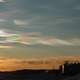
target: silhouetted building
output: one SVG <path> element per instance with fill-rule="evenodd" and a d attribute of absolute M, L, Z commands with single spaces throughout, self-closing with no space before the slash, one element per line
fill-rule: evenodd
<path fill-rule="evenodd" d="M 64 69 L 63 65 L 60 65 L 59 68 L 60 73 L 64 73 Z"/>
<path fill-rule="evenodd" d="M 68 75 L 72 75 L 80 73 L 80 63 L 79 62 L 75 63 L 73 63 L 65 62 L 63 65 L 63 69 L 61 70 L 65 73 L 64 74 Z"/>

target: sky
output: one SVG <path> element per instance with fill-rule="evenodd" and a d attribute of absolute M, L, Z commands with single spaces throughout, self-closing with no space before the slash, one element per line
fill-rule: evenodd
<path fill-rule="evenodd" d="M 80 55 L 80 0 L 0 0 L 0 56 L 2 57 L 19 58 L 26 59 L 35 58 L 39 58 L 59 56 L 71 56 Z"/>
<path fill-rule="evenodd" d="M 0 70 L 4 71 L 7 70 L 13 70 L 25 68 L 52 68 L 50 67 L 54 65 L 53 64 L 51 61 L 54 61 L 55 66 L 57 64 L 63 63 L 61 62 L 68 56 L 80 56 L 80 0 L 0 0 Z M 51 60 L 47 62 L 47 64 L 44 63 L 44 60 Z M 77 59 L 72 57 L 69 60 L 73 59 Z M 59 58 L 61 56 L 66 56 L 63 58 L 64 57 Z M 58 63 L 57 61 L 58 58 Z M 31 61 L 33 62 L 28 62 Z M 39 62 L 34 62 L 37 61 Z M 28 60 L 30 61 L 27 61 Z M 41 61 L 38 61 L 39 60 Z"/>

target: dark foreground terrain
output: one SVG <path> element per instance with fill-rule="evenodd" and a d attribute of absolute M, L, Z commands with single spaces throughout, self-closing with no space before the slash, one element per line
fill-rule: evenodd
<path fill-rule="evenodd" d="M 80 80 L 80 74 L 74 75 L 65 75 L 61 73 L 57 74 L 59 73 L 48 72 L 44 70 L 17 70 L 19 71 L 7 72 L 0 72 L 0 80 Z"/>
<path fill-rule="evenodd" d="M 45 70 L 17 70 L 19 71 L 5 72 L 0 72 L 0 80 L 62 80 L 64 75 L 62 74 L 54 73 L 51 71 L 49 72 Z M 65 75 L 65 77 L 66 77 L 66 76 Z"/>
<path fill-rule="evenodd" d="M 44 70 L 39 69 L 41 70 L 35 70 L 29 69 L 19 70 L 7 72 L 0 72 L 0 80 L 80 80 L 80 63 L 74 63 L 70 64 L 66 62 L 65 64 L 59 66 L 59 69 L 46 70 L 42 69 Z"/>

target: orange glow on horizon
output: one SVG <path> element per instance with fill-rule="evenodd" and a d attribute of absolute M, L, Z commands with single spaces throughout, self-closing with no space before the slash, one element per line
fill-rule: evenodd
<path fill-rule="evenodd" d="M 39 59 L 41 60 L 37 59 L 29 60 L 31 59 L 27 60 L 23 59 L 18 59 L 4 58 L 0 58 L 0 71 L 11 71 L 23 69 L 50 69 L 59 68 L 59 65 L 63 64 L 65 60 L 66 61 L 67 60 L 72 62 L 73 60 L 73 62 L 76 61 L 80 61 L 80 57 L 55 57 L 51 58 L 46 59 L 48 58 L 45 59 L 41 59 L 43 60 Z"/>

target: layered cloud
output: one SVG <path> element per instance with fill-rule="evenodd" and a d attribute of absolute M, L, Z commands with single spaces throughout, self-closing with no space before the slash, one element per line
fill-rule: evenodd
<path fill-rule="evenodd" d="M 39 45 L 52 46 L 80 46 L 80 39 L 79 38 L 67 39 L 62 39 L 54 37 L 44 36 L 40 35 L 40 33 L 36 32 L 29 33 L 19 34 L 21 33 L 17 34 L 9 33 L 3 30 L 0 30 L 0 44 L 13 43 L 13 44 L 16 43 L 22 44 L 27 46 L 28 45 Z M 10 48 L 8 47 L 12 48 L 9 46 L 10 47 L 6 46 L 4 48 Z M 2 49 L 3 47 L 4 46 L 1 47 Z"/>
<path fill-rule="evenodd" d="M 74 45 L 66 40 L 63 40 L 55 38 L 47 39 L 43 38 L 45 39 L 39 40 L 39 44 L 40 43 L 44 45 L 56 46 L 63 45 L 69 46 Z"/>
<path fill-rule="evenodd" d="M 80 46 L 80 38 L 73 38 L 75 39 L 72 39 L 69 41 L 73 43 L 71 44 L 74 44 L 76 46 Z"/>
<path fill-rule="evenodd" d="M 4 45 L 0 46 L 0 49 L 9 49 L 14 47 L 11 46 L 7 46 L 5 45 L 3 46 Z"/>
<path fill-rule="evenodd" d="M 30 24 L 29 23 L 25 21 L 21 20 L 14 20 L 14 23 L 17 25 L 22 26 Z"/>

